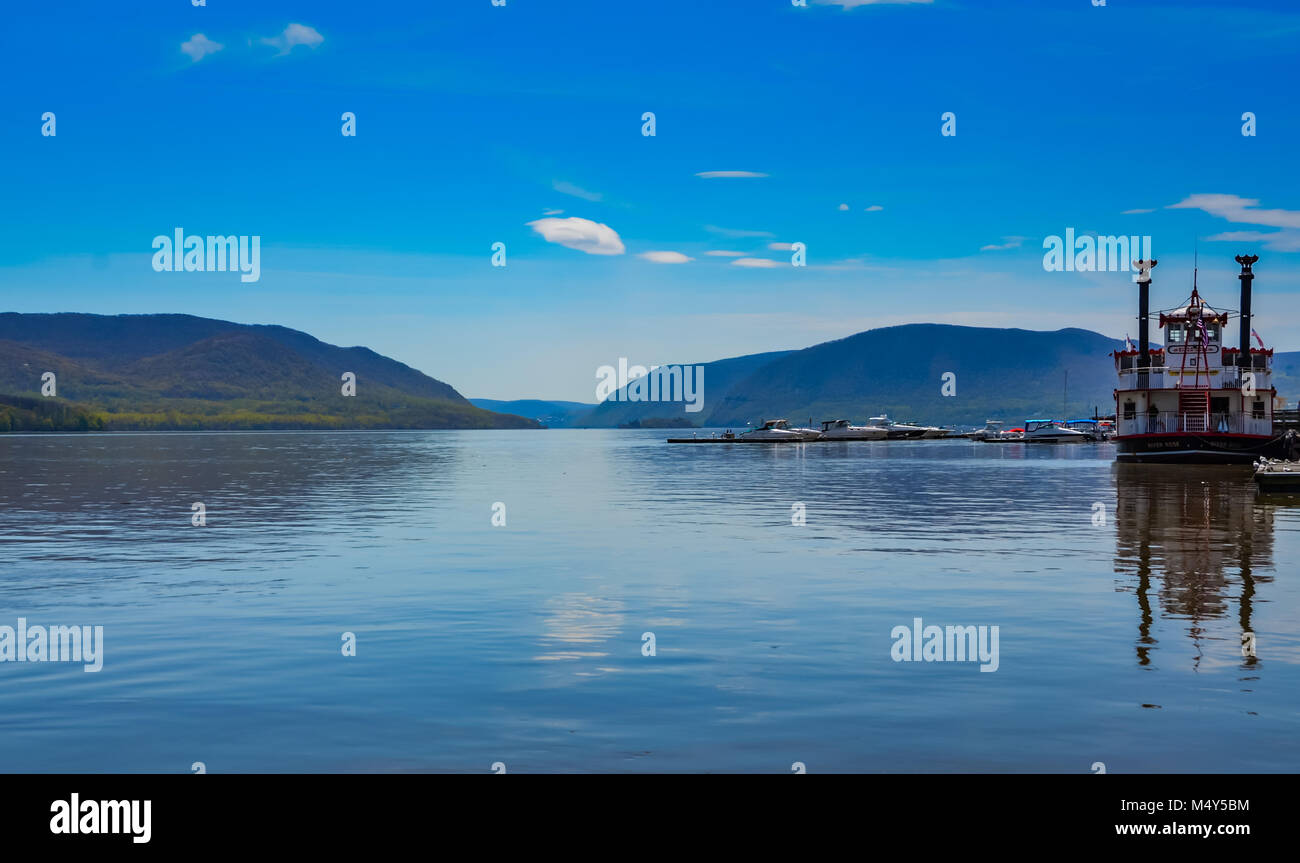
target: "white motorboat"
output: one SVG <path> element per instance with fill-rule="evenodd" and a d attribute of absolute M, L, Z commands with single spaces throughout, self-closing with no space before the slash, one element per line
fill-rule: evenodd
<path fill-rule="evenodd" d="M 842 419 L 822 422 L 821 437 L 827 440 L 884 440 L 887 436 L 887 429 L 876 426 L 851 426 L 848 420 Z"/>
<path fill-rule="evenodd" d="M 814 430 L 790 429 L 787 419 L 764 421 L 761 426 L 746 432 L 738 436 L 737 440 L 744 442 L 799 442 L 815 440 L 820 436 L 820 432 Z"/>
<path fill-rule="evenodd" d="M 983 441 L 992 438 L 996 439 L 1005 433 L 1002 428 L 1003 422 L 995 420 L 986 420 L 986 424 L 984 428 L 973 432 L 968 436 L 972 440 Z"/>
<path fill-rule="evenodd" d="M 894 422 L 886 415 L 869 418 L 870 425 L 885 429 L 887 438 L 891 440 L 902 439 L 918 439 L 925 435 L 927 428 Z"/>
<path fill-rule="evenodd" d="M 1073 443 L 1090 441 L 1094 439 L 1091 434 L 1069 427 L 1058 421 L 1047 419 L 1032 419 L 1026 421 L 1025 430 L 1023 440 L 1027 442 L 1050 443 Z"/>

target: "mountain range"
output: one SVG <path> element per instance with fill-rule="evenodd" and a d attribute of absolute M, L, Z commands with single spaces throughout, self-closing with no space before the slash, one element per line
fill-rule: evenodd
<path fill-rule="evenodd" d="M 568 424 L 583 427 L 654 425 L 684 420 L 701 427 L 745 426 L 765 419 L 786 418 L 798 423 L 844 418 L 860 423 L 875 415 L 935 424 L 980 425 L 987 419 L 1000 419 L 1012 426 L 1035 417 L 1070 418 L 1113 413 L 1116 378 L 1111 352 L 1124 346 L 1123 342 L 1089 330 L 1070 328 L 1051 332 L 932 324 L 911 324 L 870 330 L 800 350 L 748 355 L 703 364 L 704 410 L 689 413 L 682 402 L 627 402 L 627 387 L 586 413 L 573 416 Z M 1274 384 L 1291 405 L 1300 393 L 1300 352 L 1279 352 L 1274 357 Z"/>
<path fill-rule="evenodd" d="M 433 428 L 540 428 L 537 421 L 475 407 L 450 385 L 364 347 L 337 347 L 295 330 L 278 326 L 247 325 L 185 315 L 1 314 L 0 319 L 0 430 L 46 429 Z M 344 395 L 344 373 L 355 375 L 355 395 Z M 53 385 L 53 397 L 45 397 L 41 388 Z"/>
<path fill-rule="evenodd" d="M 185 315 L 1 314 L 0 319 L 0 431 L 73 429 L 434 428 L 646 427 L 676 425 L 735 427 L 783 417 L 797 423 L 844 418 L 859 422 L 884 413 L 897 420 L 952 425 L 977 425 L 994 418 L 1015 426 L 1032 417 L 1072 418 L 1113 411 L 1114 366 L 1109 355 L 1123 343 L 1087 329 L 1064 329 L 1051 332 L 916 323 L 875 329 L 798 350 L 759 353 L 698 364 L 703 382 L 702 411 L 686 411 L 684 402 L 629 402 L 626 386 L 600 405 L 568 401 L 467 399 L 448 384 L 364 347 L 337 347 L 286 327 L 240 324 Z M 1274 356 L 1274 385 L 1291 404 L 1300 392 L 1300 351 Z M 42 396 L 43 374 L 54 372 L 54 397 Z M 355 374 L 355 395 L 343 395 L 345 372 Z"/>

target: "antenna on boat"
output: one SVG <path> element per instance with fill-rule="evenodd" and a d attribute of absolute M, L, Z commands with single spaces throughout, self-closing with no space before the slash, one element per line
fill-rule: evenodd
<path fill-rule="evenodd" d="M 1197 283 L 1199 248 L 1199 238 L 1194 238 L 1194 266 L 1193 289 L 1193 294 L 1197 293 L 1198 288 Z"/>

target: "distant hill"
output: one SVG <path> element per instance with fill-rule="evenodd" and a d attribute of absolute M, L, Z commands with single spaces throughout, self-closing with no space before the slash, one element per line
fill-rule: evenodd
<path fill-rule="evenodd" d="M 527 417 L 551 428 L 575 427 L 575 419 L 590 412 L 597 405 L 590 403 L 573 402 L 567 401 L 525 400 L 504 401 L 489 399 L 472 398 L 468 400 L 474 405 L 487 410 Z"/>
<path fill-rule="evenodd" d="M 791 351 L 779 351 L 742 356 L 700 364 L 704 366 L 704 408 L 698 412 L 687 412 L 681 403 L 652 403 L 606 400 L 577 420 L 576 424 L 591 427 L 612 427 L 650 420 L 684 419 L 697 426 L 706 424 L 713 406 L 739 384 L 749 379 L 769 364 L 797 352 Z"/>
<path fill-rule="evenodd" d="M 536 420 L 476 408 L 451 386 L 364 347 L 343 348 L 324 343 L 307 334 L 280 326 L 246 325 L 185 315 L 4 314 L 0 314 L 0 430 L 79 428 L 136 429 L 325 428 L 538 428 Z M 57 397 L 41 397 L 42 373 L 56 373 Z M 342 395 L 342 373 L 356 374 L 356 396 Z"/>
<path fill-rule="evenodd" d="M 1113 412 L 1114 366 L 1109 354 L 1123 343 L 1092 331 L 1071 328 L 1051 332 L 932 324 L 912 324 L 871 330 L 797 351 L 761 354 L 704 364 L 704 411 L 688 414 L 681 403 L 604 402 L 583 420 L 587 425 L 609 427 L 635 420 L 684 418 L 700 426 L 743 426 L 763 419 L 784 417 L 798 423 L 844 418 L 859 422 L 885 412 L 895 419 L 937 424 L 978 425 L 991 418 L 1017 425 L 1031 417 L 1069 418 Z M 1300 392 L 1300 354 L 1279 352 L 1275 358 L 1279 394 L 1294 399 Z M 942 396 L 943 375 L 949 371 L 955 375 L 956 395 Z M 1063 401 L 1068 371 L 1068 403 Z"/>

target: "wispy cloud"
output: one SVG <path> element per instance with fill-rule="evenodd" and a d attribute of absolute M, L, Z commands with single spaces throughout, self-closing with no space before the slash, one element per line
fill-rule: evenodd
<path fill-rule="evenodd" d="M 991 251 L 1006 250 L 1020 248 L 1023 242 L 1026 238 L 1021 236 L 1003 236 L 1004 243 L 998 244 L 991 244 L 980 247 L 980 251 Z"/>
<path fill-rule="evenodd" d="M 638 257 L 655 263 L 668 264 L 679 264 L 691 262 L 695 259 L 679 252 L 673 251 L 650 251 L 639 254 Z"/>
<path fill-rule="evenodd" d="M 775 268 L 785 266 L 781 263 L 770 259 L 747 257 L 743 257 L 731 261 L 732 265 L 749 268 Z"/>
<path fill-rule="evenodd" d="M 1240 242 L 1253 243 L 1258 242 L 1264 244 L 1264 248 L 1274 251 L 1291 252 L 1300 251 L 1300 231 L 1292 230 L 1281 230 L 1272 232 L 1254 231 L 1235 231 L 1225 232 L 1204 238 L 1208 241 Z"/>
<path fill-rule="evenodd" d="M 1168 205 L 1168 209 L 1198 209 L 1231 222 L 1252 224 L 1283 228 L 1300 228 L 1300 211 L 1277 209 L 1256 209 L 1259 203 L 1259 199 L 1251 199 L 1229 194 L 1192 194 L 1179 203 Z"/>
<path fill-rule="evenodd" d="M 786 242 L 774 242 L 768 244 L 768 249 L 775 251 L 793 251 L 793 244 Z"/>
<path fill-rule="evenodd" d="M 553 216 L 563 214 L 565 210 L 559 209 L 546 209 L 542 212 L 544 216 Z"/>
<path fill-rule="evenodd" d="M 1124 215 L 1149 214 L 1155 211 L 1154 209 L 1142 208 L 1138 208 L 1136 209 L 1125 210 L 1120 214 Z"/>
<path fill-rule="evenodd" d="M 850 208 L 847 203 L 842 203 L 837 207 L 841 211 L 848 211 Z"/>
<path fill-rule="evenodd" d="M 759 238 L 776 236 L 771 232 L 766 231 L 744 230 L 732 229 L 711 225 L 705 225 L 704 229 L 709 232 L 722 236 L 735 239 L 742 238 L 758 237 Z"/>
<path fill-rule="evenodd" d="M 1225 232 L 1206 238 L 1210 241 L 1245 242 L 1262 242 L 1268 250 L 1288 252 L 1300 251 L 1300 211 L 1280 209 L 1258 209 L 1259 200 L 1228 194 L 1199 193 L 1191 195 L 1176 204 L 1168 205 L 1167 209 L 1197 209 L 1230 222 L 1279 228 L 1279 231 L 1235 231 Z"/>
<path fill-rule="evenodd" d="M 296 23 L 290 23 L 279 36 L 260 39 L 261 43 L 277 48 L 281 55 L 290 53 L 296 46 L 303 45 L 312 48 L 318 47 L 324 40 L 322 35 L 312 27 Z"/>
<path fill-rule="evenodd" d="M 865 212 L 876 212 L 881 211 L 885 208 L 880 205 L 872 205 L 866 208 L 865 207 Z"/>
<path fill-rule="evenodd" d="M 765 173 L 745 171 L 707 171 L 703 172 L 698 172 L 694 175 L 701 178 L 764 178 L 770 176 Z"/>
<path fill-rule="evenodd" d="M 618 234 L 609 226 L 578 217 L 545 218 L 526 223 L 548 242 L 595 255 L 619 255 L 625 253 L 625 247 Z"/>
<path fill-rule="evenodd" d="M 188 40 L 181 44 L 180 50 L 188 55 L 195 64 L 204 57 L 223 49 L 224 45 L 209 39 L 202 33 L 196 33 Z"/>
<path fill-rule="evenodd" d="M 708 256 L 721 257 L 745 257 L 746 253 L 738 251 L 724 250 L 710 250 L 703 253 Z"/>
<path fill-rule="evenodd" d="M 592 202 L 600 202 L 604 196 L 600 193 L 592 192 L 582 188 L 570 182 L 561 180 L 555 180 L 552 185 L 553 189 L 558 192 Z"/>

